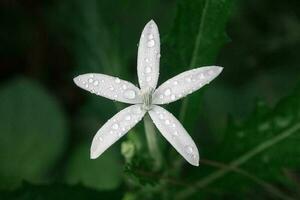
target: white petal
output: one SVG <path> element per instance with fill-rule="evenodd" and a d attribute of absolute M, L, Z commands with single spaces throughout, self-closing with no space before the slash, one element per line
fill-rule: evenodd
<path fill-rule="evenodd" d="M 124 109 L 119 112 L 104 124 L 98 131 L 94 137 L 92 143 L 90 152 L 90 156 L 93 160 L 99 156 L 108 148 L 119 139 L 124 135 L 140 121 L 143 117 L 146 111 L 142 110 L 141 105 L 133 105 Z"/>
<path fill-rule="evenodd" d="M 140 90 L 130 82 L 119 79 L 119 78 L 101 74 L 89 73 L 90 74 L 86 74 L 80 75 L 74 78 L 74 81 L 77 86 L 81 87 L 81 88 L 96 94 L 97 95 L 121 102 L 133 104 L 140 103 L 142 103 L 142 99 L 140 95 Z"/>
<path fill-rule="evenodd" d="M 162 107 L 153 105 L 153 107 L 149 112 L 150 115 L 154 123 L 159 130 L 162 134 L 181 155 L 191 164 L 195 166 L 199 166 L 199 155 L 198 150 L 194 142 L 190 136 L 181 124 L 173 115 L 163 108 Z"/>
<path fill-rule="evenodd" d="M 155 89 L 157 84 L 159 73 L 160 51 L 160 41 L 158 28 L 156 24 L 153 20 L 149 21 L 144 28 L 140 38 L 138 50 L 137 68 L 138 74 L 139 84 L 141 89 L 150 87 L 151 88 Z"/>
<path fill-rule="evenodd" d="M 177 100 L 199 89 L 212 80 L 220 74 L 223 68 L 216 66 L 208 66 L 206 67 L 202 67 L 186 71 L 172 78 L 165 82 L 154 92 L 153 97 L 153 104 L 164 104 L 172 102 Z"/>

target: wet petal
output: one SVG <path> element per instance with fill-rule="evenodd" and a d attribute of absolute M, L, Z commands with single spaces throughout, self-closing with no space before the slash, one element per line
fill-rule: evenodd
<path fill-rule="evenodd" d="M 164 104 L 172 102 L 177 100 L 199 89 L 205 85 L 218 76 L 221 72 L 223 68 L 216 66 L 209 66 L 205 67 L 202 67 L 186 71 L 172 78 L 165 82 L 154 92 L 153 97 L 153 104 Z"/>
<path fill-rule="evenodd" d="M 141 105 L 132 105 L 122 110 L 105 123 L 98 131 L 94 137 L 92 142 L 91 149 L 90 154 L 91 152 L 91 158 L 94 159 L 101 155 L 103 152 L 124 135 L 140 121 L 143 117 L 146 111 L 142 110 Z"/>
<path fill-rule="evenodd" d="M 130 82 L 119 79 L 119 78 L 101 74 L 89 73 L 90 74 L 86 74 L 80 75 L 74 78 L 74 81 L 77 86 L 81 87 L 81 88 L 96 94 L 97 95 L 105 97 L 109 99 L 115 100 L 120 102 L 134 104 L 138 103 L 142 103 L 142 99 L 140 95 L 140 90 Z"/>
<path fill-rule="evenodd" d="M 139 43 L 138 52 L 137 67 L 139 83 L 141 89 L 150 87 L 151 88 L 155 89 L 157 84 L 159 73 L 160 51 L 160 41 L 158 28 L 156 24 L 152 19 L 151 21 L 147 23 L 143 30 Z"/>
<path fill-rule="evenodd" d="M 190 136 L 181 124 L 173 115 L 163 108 L 159 106 L 154 105 L 152 109 L 149 112 L 149 113 L 154 123 L 161 133 L 174 148 L 191 164 L 195 166 L 199 166 L 199 155 L 198 150 L 194 142 Z"/>

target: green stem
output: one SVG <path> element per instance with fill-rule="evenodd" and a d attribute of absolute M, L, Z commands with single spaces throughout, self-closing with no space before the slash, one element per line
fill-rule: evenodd
<path fill-rule="evenodd" d="M 157 136 L 156 133 L 154 125 L 149 116 L 150 115 L 145 115 L 144 120 L 144 124 L 146 136 L 147 141 L 149 150 L 151 156 L 154 160 L 156 169 L 158 169 L 160 168 L 162 163 L 162 159 L 160 151 L 157 143 L 156 136 Z"/>
<path fill-rule="evenodd" d="M 188 188 L 182 191 L 177 195 L 178 199 L 184 199 L 193 194 L 197 191 L 197 188 L 202 188 L 207 186 L 228 173 L 233 169 L 238 167 L 246 162 L 253 157 L 265 150 L 273 146 L 274 145 L 290 136 L 296 132 L 299 131 L 300 127 L 300 123 L 298 123 L 280 134 L 279 134 L 273 138 L 262 143 L 254 148 L 235 160 L 231 162 L 228 166 L 228 168 L 225 168 L 218 170 L 210 175 L 202 179 L 193 185 L 193 187 Z"/>

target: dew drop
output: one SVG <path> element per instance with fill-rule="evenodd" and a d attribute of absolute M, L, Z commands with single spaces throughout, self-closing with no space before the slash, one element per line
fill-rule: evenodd
<path fill-rule="evenodd" d="M 203 73 L 202 73 L 197 77 L 201 80 L 205 79 L 205 75 L 204 77 Z"/>
<path fill-rule="evenodd" d="M 116 78 L 115 81 L 116 83 L 120 83 L 120 79 L 118 78 Z"/>
<path fill-rule="evenodd" d="M 193 147 L 189 146 L 187 146 L 186 145 L 185 150 L 188 154 L 192 154 L 193 152 Z"/>
<path fill-rule="evenodd" d="M 116 130 L 120 127 L 119 126 L 116 122 L 115 125 L 114 123 L 112 127 L 115 131 Z"/>
<path fill-rule="evenodd" d="M 126 90 L 124 93 L 124 97 L 128 99 L 134 99 L 136 96 L 135 91 L 131 90 Z"/>
<path fill-rule="evenodd" d="M 115 89 L 111 86 L 109 89 L 112 91 Z"/>
<path fill-rule="evenodd" d="M 155 43 L 156 42 L 152 39 L 153 40 L 149 40 L 147 43 L 147 46 L 150 47 L 154 47 Z"/>
<path fill-rule="evenodd" d="M 94 86 L 96 86 L 100 83 L 97 81 L 98 80 L 94 81 L 93 85 L 94 83 Z"/>
<path fill-rule="evenodd" d="M 152 71 L 150 67 L 146 67 L 145 70 L 146 73 L 150 73 Z"/>
<path fill-rule="evenodd" d="M 160 58 L 161 56 L 161 54 L 159 52 L 157 55 L 157 58 Z"/>
<path fill-rule="evenodd" d="M 177 136 L 179 134 L 177 133 L 179 132 L 175 131 L 174 130 L 173 135 Z"/>
<path fill-rule="evenodd" d="M 149 62 L 149 58 L 145 58 L 145 62 L 149 63 L 147 62 Z"/>
<path fill-rule="evenodd" d="M 160 95 L 159 98 L 162 99 L 163 99 L 163 95 Z"/>
<path fill-rule="evenodd" d="M 147 82 L 149 82 L 153 79 L 149 76 L 147 76 L 146 79 Z"/>
<path fill-rule="evenodd" d="M 122 87 L 124 90 L 127 89 L 127 86 L 124 84 Z"/>
<path fill-rule="evenodd" d="M 175 123 L 172 123 L 172 127 L 175 128 L 176 127 Z"/>
<path fill-rule="evenodd" d="M 174 81 L 173 83 L 174 85 L 178 85 L 178 81 Z"/>
<path fill-rule="evenodd" d="M 149 40 L 153 39 L 153 34 L 149 34 L 148 37 Z"/>
<path fill-rule="evenodd" d="M 90 74 L 89 77 L 92 78 L 95 76 L 92 74 Z"/>
<path fill-rule="evenodd" d="M 130 119 L 131 121 L 131 116 L 129 115 L 128 114 L 125 118 L 125 120 L 129 121 Z"/>
<path fill-rule="evenodd" d="M 163 114 L 159 114 L 159 118 L 162 119 L 164 118 L 164 115 Z"/>
<path fill-rule="evenodd" d="M 92 83 L 93 81 L 93 79 L 91 78 L 87 80 L 89 81 L 87 82 Z"/>
<path fill-rule="evenodd" d="M 171 94 L 171 90 L 170 89 L 166 89 L 164 92 L 165 95 L 168 96 Z"/>
<path fill-rule="evenodd" d="M 171 124 L 170 123 L 170 122 L 167 118 L 165 121 L 166 126 L 167 125 Z"/>
<path fill-rule="evenodd" d="M 173 93 L 171 96 L 171 100 L 175 100 L 175 95 Z"/>
<path fill-rule="evenodd" d="M 85 86 L 87 89 L 89 87 L 87 83 Z"/>
<path fill-rule="evenodd" d="M 116 98 L 118 97 L 116 93 L 113 97 Z"/>

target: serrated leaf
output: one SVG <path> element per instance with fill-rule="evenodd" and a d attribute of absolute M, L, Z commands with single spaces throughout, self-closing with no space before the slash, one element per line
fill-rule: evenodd
<path fill-rule="evenodd" d="M 23 180 L 34 181 L 45 181 L 45 177 L 50 169 L 60 157 L 65 145 L 67 133 L 67 127 L 64 114 L 55 98 L 54 98 L 38 84 L 29 80 L 20 78 L 12 81 L 8 83 L 0 89 L 0 131 L 0 187 L 12 187 L 16 186 Z"/>
<path fill-rule="evenodd" d="M 209 155 L 211 160 L 216 160 L 221 163 L 225 163 L 229 167 L 220 169 L 209 173 L 194 185 L 196 187 L 216 187 L 221 190 L 241 197 L 253 190 L 262 189 L 268 192 L 269 188 L 265 188 L 265 184 L 271 183 L 275 185 L 287 186 L 291 190 L 297 190 L 292 180 L 284 174 L 284 170 L 291 169 L 297 169 L 300 164 L 300 150 L 298 146 L 300 139 L 300 91 L 298 87 L 293 94 L 285 98 L 272 109 L 269 109 L 261 103 L 258 104 L 257 108 L 249 118 L 249 119 L 240 125 L 231 126 L 226 132 L 224 140 L 214 152 L 219 152 L 213 155 Z M 239 173 L 234 172 L 233 168 L 239 168 L 251 174 L 251 178 Z M 270 193 L 277 198 L 288 198 L 281 193 L 275 192 Z M 185 197 L 195 193 L 188 189 L 183 192 Z M 235 189 L 236 183 L 239 183 L 239 191 Z"/>

